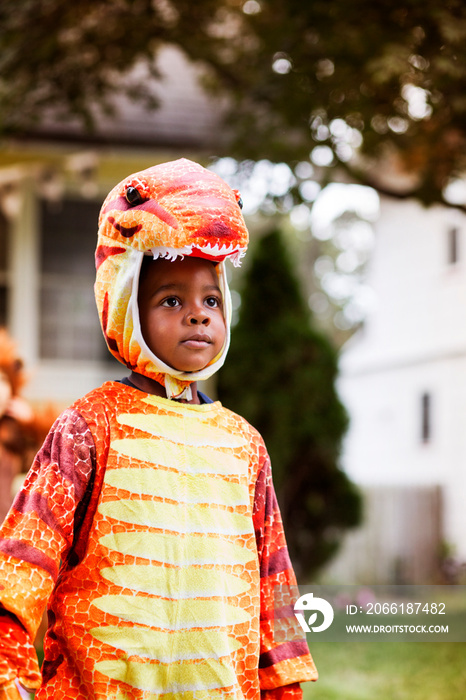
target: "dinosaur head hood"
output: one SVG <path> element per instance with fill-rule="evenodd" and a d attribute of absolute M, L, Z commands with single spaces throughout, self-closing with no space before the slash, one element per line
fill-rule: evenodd
<path fill-rule="evenodd" d="M 241 212 L 241 201 L 238 193 L 230 188 L 220 177 L 186 158 L 152 167 L 130 176 L 114 187 L 103 203 L 99 218 L 98 242 L 96 252 L 96 277 L 95 292 L 98 311 L 104 336 L 111 353 L 127 367 L 164 385 L 169 398 L 190 398 L 190 383 L 209 377 L 223 364 L 229 346 L 231 307 L 230 295 L 223 262 L 229 257 L 236 267 L 247 249 L 248 234 Z M 137 299 L 141 264 L 145 255 L 173 260 L 180 256 L 191 256 L 205 258 L 216 263 L 216 269 L 223 298 L 227 331 L 224 345 L 218 356 L 205 368 L 197 372 L 188 373 L 179 371 L 165 364 L 153 354 L 142 337 Z"/>

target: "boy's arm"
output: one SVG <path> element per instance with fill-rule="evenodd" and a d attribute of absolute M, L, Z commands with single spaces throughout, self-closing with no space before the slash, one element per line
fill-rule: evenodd
<path fill-rule="evenodd" d="M 46 604 L 57 578 L 60 566 L 66 566 L 92 487 L 95 468 L 95 448 L 93 436 L 85 420 L 74 409 L 68 409 L 56 421 L 35 459 L 34 463 L 0 530 L 0 605 L 2 632 L 0 636 L 0 699 L 2 695 L 2 683 L 14 683 L 10 678 L 32 676 L 33 681 L 38 669 L 32 644 Z M 18 659 L 16 667 L 12 666 L 14 657 Z"/>
<path fill-rule="evenodd" d="M 20 700 L 20 695 L 15 684 L 16 678 L 27 689 L 32 690 L 37 689 L 41 683 L 41 676 L 37 661 L 35 650 L 29 637 L 16 618 L 5 611 L 0 611 L 0 700 Z"/>
<path fill-rule="evenodd" d="M 300 682 L 316 680 L 318 675 L 301 628 L 294 614 L 293 606 L 299 595 L 286 543 L 280 512 L 273 485 L 269 458 L 264 448 L 261 454 L 261 463 L 256 484 L 253 516 L 260 567 L 261 586 L 260 645 L 259 676 L 262 700 L 288 700 L 302 698 Z"/>
<path fill-rule="evenodd" d="M 301 687 L 299 683 L 294 683 L 289 685 L 279 687 L 269 690 L 261 690 L 260 697 L 261 695 L 261 700 L 302 700 L 303 695 Z"/>

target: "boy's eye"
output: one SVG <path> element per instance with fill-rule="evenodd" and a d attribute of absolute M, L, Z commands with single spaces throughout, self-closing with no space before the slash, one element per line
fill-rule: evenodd
<path fill-rule="evenodd" d="M 220 306 L 220 299 L 216 298 L 218 297 L 208 297 L 206 300 L 206 304 L 211 308 L 216 308 Z"/>
<path fill-rule="evenodd" d="M 165 298 L 162 302 L 162 306 L 165 306 L 170 308 L 174 308 L 179 305 L 179 300 L 175 297 L 167 297 L 169 298 Z"/>

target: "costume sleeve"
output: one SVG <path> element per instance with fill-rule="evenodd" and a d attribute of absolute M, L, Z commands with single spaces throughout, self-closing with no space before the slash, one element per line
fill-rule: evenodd
<path fill-rule="evenodd" d="M 260 642 L 259 676 L 262 700 L 297 700 L 302 697 L 299 682 L 316 680 L 318 675 L 301 628 L 294 614 L 293 604 L 299 596 L 294 573 L 287 549 L 280 512 L 273 485 L 269 458 L 264 449 L 261 459 L 261 464 L 256 484 L 253 516 L 260 566 L 261 587 Z"/>
<path fill-rule="evenodd" d="M 27 689 L 37 689 L 41 683 L 41 676 L 34 647 L 28 635 L 17 619 L 3 610 L 0 615 L 0 700 L 20 700 L 21 696 L 16 686 L 16 678 Z"/>
<path fill-rule="evenodd" d="M 289 685 L 283 686 L 268 690 L 261 690 L 261 700 L 302 700 L 303 696 L 302 690 L 299 683 L 294 683 Z"/>
<path fill-rule="evenodd" d="M 58 418 L 37 455 L 21 490 L 18 494 L 0 530 L 0 607 L 12 614 L 28 634 L 30 642 L 33 641 L 45 607 L 58 575 L 60 565 L 66 566 L 92 488 L 95 465 L 95 447 L 92 432 L 84 419 L 75 409 L 68 409 Z M 0 656 L 3 651 L 0 641 Z"/>

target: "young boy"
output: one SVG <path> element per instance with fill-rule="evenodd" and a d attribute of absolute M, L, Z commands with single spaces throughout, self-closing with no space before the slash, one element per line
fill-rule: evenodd
<path fill-rule="evenodd" d="M 274 606 L 275 593 L 295 585 L 272 483 L 268 457 L 261 436 L 244 420 L 198 392 L 195 384 L 221 367 L 229 344 L 230 298 L 223 264 L 227 256 L 237 263 L 247 247 L 247 232 L 240 210 L 240 198 L 218 176 L 185 159 L 152 167 L 120 183 L 106 198 L 100 215 L 95 294 L 103 331 L 110 351 L 131 370 L 129 379 L 105 383 L 63 413 L 52 428 L 0 532 L 0 628 L 0 698 L 17 698 L 16 678 L 26 687 L 39 688 L 35 699 L 98 700 L 209 700 L 301 698 L 300 682 L 318 677 L 305 641 L 294 629 L 292 612 Z M 49 622 L 41 680 L 31 643 L 47 600 Z"/>

